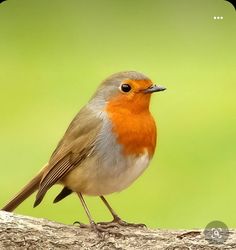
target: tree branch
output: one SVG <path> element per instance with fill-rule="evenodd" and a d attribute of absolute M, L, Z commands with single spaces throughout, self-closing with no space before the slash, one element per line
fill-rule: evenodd
<path fill-rule="evenodd" d="M 236 230 L 231 230 L 228 239 L 224 244 L 218 245 L 210 245 L 204 238 L 203 230 L 196 230 L 192 231 L 182 230 L 156 230 L 125 227 L 127 228 L 118 229 L 119 235 L 107 234 L 103 238 L 99 237 L 96 233 L 92 232 L 88 229 L 80 228 L 77 226 L 70 226 L 49 221 L 45 219 L 41 219 L 24 216 L 6 212 L 0 210 L 0 249 L 15 250 L 24 249 L 54 249 L 82 249 L 143 249 L 147 250 L 150 249 L 185 250 L 189 249 L 193 250 L 228 249 L 236 249 Z"/>

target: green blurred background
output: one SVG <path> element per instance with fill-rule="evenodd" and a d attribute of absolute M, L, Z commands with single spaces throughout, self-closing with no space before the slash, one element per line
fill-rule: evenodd
<path fill-rule="evenodd" d="M 63 0 L 9 0 L 0 4 L 0 150 L 1 154 L 0 197 L 1 207 L 46 163 L 55 147 L 74 115 L 88 100 L 102 80 L 112 73 L 123 70 L 137 70 L 145 73 L 157 83 L 167 87 L 167 91 L 152 97 L 151 109 L 158 124 L 158 145 L 155 156 L 148 170 L 129 188 L 118 194 L 109 195 L 108 200 L 121 217 L 129 221 L 146 223 L 149 227 L 162 228 L 204 228 L 211 220 L 221 220 L 231 227 L 236 227 L 236 130 L 236 86 L 235 63 L 236 55 L 235 10 L 231 4 L 222 0 L 186 0 L 172 1 L 162 0 L 132 1 L 90 0 L 86 1 L 76 0 L 67 1 Z M 17 213 L 46 218 L 70 224 L 77 220 L 88 222 L 77 195 L 72 195 L 58 204 L 53 204 L 52 200 L 60 190 L 61 186 L 55 186 L 47 194 L 42 204 L 33 210 L 34 195 L 17 208 Z M 87 201 L 95 220 L 109 220 L 110 216 L 100 199 L 87 197 Z M 223 19 L 214 19 L 214 16 L 223 16 Z"/>

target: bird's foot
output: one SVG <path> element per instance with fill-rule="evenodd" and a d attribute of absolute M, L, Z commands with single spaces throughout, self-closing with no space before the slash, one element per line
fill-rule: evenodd
<path fill-rule="evenodd" d="M 120 218 L 117 215 L 112 221 L 108 222 L 99 222 L 98 225 L 103 227 L 104 228 L 109 228 L 114 227 L 118 228 L 125 227 L 140 227 L 144 228 L 145 227 L 146 229 L 146 225 L 141 223 L 135 224 L 137 223 L 131 223 L 124 221 Z"/>
<path fill-rule="evenodd" d="M 89 224 L 85 224 L 78 221 L 77 221 L 73 223 L 73 225 L 78 224 L 79 224 L 80 229 L 81 228 L 85 228 L 89 229 L 94 232 L 97 233 L 98 236 L 104 239 L 106 233 L 107 234 L 113 234 L 119 236 L 120 236 L 120 233 L 116 231 L 111 230 L 110 227 L 108 227 L 98 223 L 96 223 L 93 221 Z"/>

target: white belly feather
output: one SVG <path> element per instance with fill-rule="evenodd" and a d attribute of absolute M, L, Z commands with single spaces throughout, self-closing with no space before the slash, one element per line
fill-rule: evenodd
<path fill-rule="evenodd" d="M 127 187 L 137 179 L 143 172 L 147 167 L 149 162 L 149 157 L 147 153 L 144 153 L 142 156 L 138 157 L 137 158 L 130 161 L 131 166 L 129 166 L 126 170 L 121 173 L 119 177 L 112 180 L 113 184 L 114 185 L 109 185 L 113 187 L 113 189 L 116 189 L 115 192 L 120 191 Z"/>
<path fill-rule="evenodd" d="M 125 166 L 123 161 L 117 161 L 116 165 L 111 166 L 106 164 L 104 159 L 103 164 L 98 164 L 97 160 L 93 158 L 87 159 L 81 167 L 78 167 L 71 171 L 65 178 L 63 182 L 67 187 L 76 192 L 80 192 L 87 195 L 95 195 L 93 196 L 110 194 L 114 192 L 118 192 L 126 188 L 140 176 L 147 167 L 150 159 L 147 152 L 138 157 L 131 157 L 127 160 Z"/>

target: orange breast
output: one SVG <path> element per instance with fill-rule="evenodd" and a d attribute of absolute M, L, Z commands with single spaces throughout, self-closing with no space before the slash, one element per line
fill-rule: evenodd
<path fill-rule="evenodd" d="M 156 144 L 156 127 L 155 122 L 149 110 L 150 95 L 140 94 L 131 100 L 129 100 L 124 96 L 120 96 L 109 102 L 106 107 L 106 110 L 111 121 L 113 126 L 113 131 L 116 136 L 119 143 L 123 146 L 125 154 L 131 154 L 138 155 L 144 153 L 146 149 L 151 157 L 154 152 Z"/>

